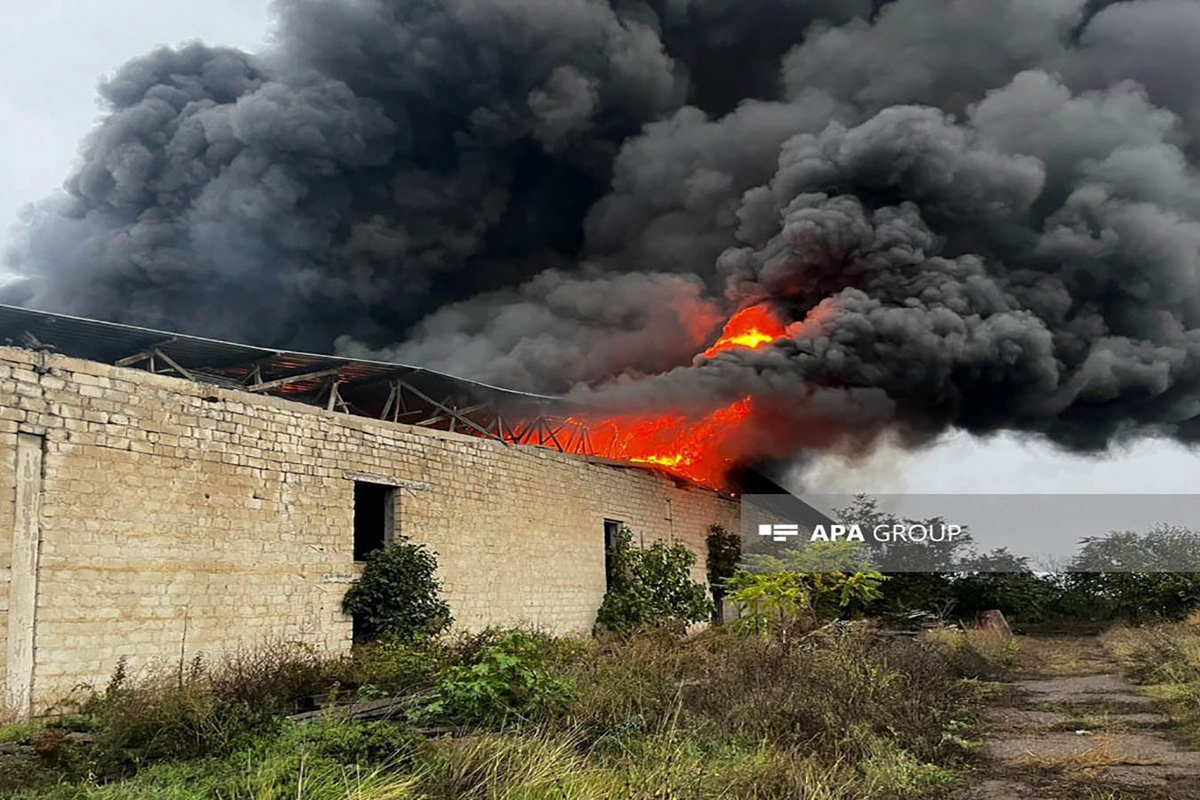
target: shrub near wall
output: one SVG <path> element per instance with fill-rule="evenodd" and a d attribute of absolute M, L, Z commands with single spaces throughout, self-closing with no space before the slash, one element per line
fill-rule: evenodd
<path fill-rule="evenodd" d="M 368 555 L 362 577 L 353 584 L 343 599 L 343 611 L 353 617 L 355 640 L 362 641 L 385 637 L 408 641 L 442 632 L 451 624 L 452 618 L 448 604 L 440 598 L 441 584 L 436 578 L 437 564 L 436 555 L 424 546 L 401 539 Z"/>
<path fill-rule="evenodd" d="M 611 554 L 611 568 L 610 585 L 597 615 L 597 626 L 613 631 L 626 633 L 643 626 L 688 625 L 709 620 L 713 611 L 705 587 L 691 579 L 691 568 L 695 562 L 695 555 L 684 544 L 656 542 L 646 548 L 634 548 L 631 530 L 622 526 L 616 535 Z"/>

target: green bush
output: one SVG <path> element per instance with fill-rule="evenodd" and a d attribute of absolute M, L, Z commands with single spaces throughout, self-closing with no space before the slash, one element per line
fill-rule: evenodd
<path fill-rule="evenodd" d="M 422 738 L 410 728 L 387 721 L 359 721 L 346 719 L 336 714 L 329 715 L 306 723 L 289 723 L 283 727 L 283 736 L 301 738 L 303 744 L 315 754 L 345 765 L 386 764 L 393 766 L 402 763 L 411 763 L 411 755 L 418 749 Z"/>
<path fill-rule="evenodd" d="M 742 611 L 733 628 L 738 632 L 759 634 L 774 633 L 786 640 L 798 629 L 811 627 L 808 611 L 808 596 L 800 574 L 785 571 L 766 573 L 739 572 L 731 582 L 732 598 Z"/>
<path fill-rule="evenodd" d="M 437 672 L 447 655 L 440 641 L 411 642 L 389 637 L 382 637 L 368 643 L 356 645 L 349 656 L 332 662 L 327 670 L 331 685 L 335 684 L 345 691 L 362 695 L 364 690 L 373 689 L 384 694 L 401 694 L 432 685 Z"/>
<path fill-rule="evenodd" d="M 368 555 L 362 577 L 353 584 L 343 599 L 343 611 L 354 618 L 355 639 L 366 640 L 387 636 L 403 641 L 409 641 L 443 632 L 452 622 L 449 606 L 440 598 L 441 583 L 436 578 L 437 563 L 436 555 L 424 546 L 402 539 Z"/>
<path fill-rule="evenodd" d="M 956 603 L 952 586 L 954 575 L 949 573 L 913 572 L 885 573 L 888 581 L 880 599 L 871 605 L 870 614 L 882 617 L 903 617 L 914 611 L 923 610 L 947 616 L 955 609 Z"/>
<path fill-rule="evenodd" d="M 744 632 L 774 633 L 787 640 L 796 633 L 847 613 L 857 613 L 880 597 L 880 587 L 885 578 L 877 572 L 802 572 L 781 569 L 762 573 L 744 571 L 737 573 L 729 583 L 732 599 L 745 610 L 736 627 Z"/>
<path fill-rule="evenodd" d="M 956 577 L 950 585 L 951 592 L 955 602 L 954 609 L 957 614 L 965 618 L 970 618 L 983 611 L 997 609 L 1003 612 L 1010 621 L 1035 623 L 1043 621 L 1056 609 L 1061 592 L 1057 579 L 1052 576 L 1043 576 L 1028 572 L 980 572 Z"/>
<path fill-rule="evenodd" d="M 539 719 L 564 707 L 576 690 L 573 681 L 552 676 L 547 668 L 546 639 L 518 630 L 501 633 L 493 643 L 484 647 L 474 663 L 450 665 L 440 673 L 432 696 L 413 708 L 411 719 L 415 722 L 444 721 L 504 728 L 509 723 Z"/>
<path fill-rule="evenodd" d="M 611 551 L 612 567 L 609 587 L 597 615 L 597 624 L 612 631 L 629 632 L 645 625 L 692 624 L 710 619 L 712 610 L 705 587 L 691 579 L 691 570 L 696 558 L 683 543 L 667 544 L 659 541 L 646 548 L 633 547 L 631 530 L 623 526 L 618 532 Z"/>

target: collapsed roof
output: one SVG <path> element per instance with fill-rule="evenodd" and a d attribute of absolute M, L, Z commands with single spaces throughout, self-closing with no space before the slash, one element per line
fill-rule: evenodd
<path fill-rule="evenodd" d="M 508 390 L 408 365 L 277 350 L 0 304 L 0 344 L 58 353 L 66 356 L 184 378 L 188 380 L 251 393 L 273 395 L 335 411 L 485 437 L 509 443 L 542 445 L 566 452 L 587 452 L 579 438 L 588 436 L 585 430 L 553 415 L 554 408 L 565 410 L 566 400 Z"/>

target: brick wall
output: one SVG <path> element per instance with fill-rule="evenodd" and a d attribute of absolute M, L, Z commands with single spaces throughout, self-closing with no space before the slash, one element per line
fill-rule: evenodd
<path fill-rule="evenodd" d="M 13 369 L 4 362 L 0 361 L 0 399 L 0 686 L 7 686 L 9 591 L 11 575 L 12 539 L 15 523 L 14 513 L 16 504 L 15 455 L 17 420 L 24 412 L 6 406 L 12 402 L 8 393 Z M 0 716 L 6 704 L 4 694 L 0 694 Z"/>
<path fill-rule="evenodd" d="M 713 521 L 737 527 L 737 504 L 647 470 L 592 462 L 559 453 L 339 414 L 271 397 L 260 397 L 134 370 L 0 347 L 0 570 L 0 637 L 29 636 L 29 631 L 6 631 L 15 612 L 7 594 L 20 580 L 9 567 L 21 511 L 15 469 L 18 434 L 41 447 L 39 566 L 36 573 L 36 647 L 31 679 L 35 704 L 46 705 L 81 682 L 104 683 L 122 656 L 136 670 L 277 638 L 297 639 L 334 652 L 349 648 L 350 624 L 340 610 L 340 600 L 353 574 L 353 487 L 355 478 L 396 485 L 395 528 L 438 552 L 447 597 L 461 626 L 530 623 L 560 632 L 589 630 L 604 590 L 603 520 L 623 520 L 644 540 L 677 538 L 697 552 L 696 579 L 703 580 L 704 529 Z M 9 697 L 27 670 L 4 676 Z"/>

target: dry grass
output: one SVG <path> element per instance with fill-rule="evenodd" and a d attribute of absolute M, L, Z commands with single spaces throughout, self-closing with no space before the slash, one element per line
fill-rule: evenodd
<path fill-rule="evenodd" d="M 1124 627 L 1112 630 L 1105 637 L 1105 646 L 1125 668 L 1132 679 L 1142 684 L 1142 692 L 1161 703 L 1174 722 L 1178 724 L 1182 740 L 1190 747 L 1200 750 L 1200 611 L 1196 611 L 1181 623 L 1138 628 Z"/>
<path fill-rule="evenodd" d="M 569 717 L 595 740 L 618 740 L 632 734 L 660 732 L 677 723 L 704 736 L 733 736 L 754 741 L 766 739 L 784 746 L 800 745 L 833 758 L 861 759 L 874 737 L 890 737 L 919 758 L 930 760 L 944 755 L 949 747 L 945 731 L 963 723 L 962 709 L 978 697 L 982 685 L 975 679 L 993 677 L 1009 658 L 1006 646 L 982 637 L 950 631 L 932 633 L 918 641 L 874 638 L 870 632 L 835 636 L 814 650 L 781 647 L 778 642 L 762 637 L 740 637 L 717 631 L 682 640 L 650 633 L 625 642 L 600 645 L 566 668 L 581 690 Z"/>
<path fill-rule="evenodd" d="M 1065 752 L 1040 752 L 1030 751 L 1016 762 L 1016 766 L 1042 770 L 1050 770 L 1068 772 L 1084 771 L 1116 766 L 1153 766 L 1165 763 L 1162 759 L 1134 756 L 1123 751 L 1120 741 L 1113 737 L 1102 734 L 1094 737 L 1087 749 Z"/>
<path fill-rule="evenodd" d="M 1097 666 L 1081 656 L 1079 649 L 1068 642 L 1047 638 L 1023 640 L 1021 653 L 1017 663 L 1020 668 L 1032 670 L 1036 669 L 1037 674 L 1048 677 L 1067 677 L 1088 674 L 1097 671 Z"/>
<path fill-rule="evenodd" d="M 1021 652 L 1021 646 L 1017 639 L 994 630 L 961 629 L 946 627 L 927 630 L 921 634 L 920 641 L 926 644 L 941 648 L 948 653 L 955 654 L 960 658 L 975 659 L 987 671 L 1006 670 L 1015 664 Z"/>
<path fill-rule="evenodd" d="M 1132 677 L 1140 682 L 1152 684 L 1200 684 L 1200 614 L 1193 614 L 1187 622 L 1149 627 L 1123 627 L 1112 630 L 1105 636 L 1105 646 L 1130 672 Z"/>

